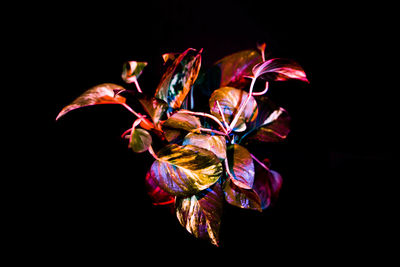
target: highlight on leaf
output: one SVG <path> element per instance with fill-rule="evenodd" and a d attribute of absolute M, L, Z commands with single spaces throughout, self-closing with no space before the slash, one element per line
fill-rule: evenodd
<path fill-rule="evenodd" d="M 223 192 L 219 183 L 215 183 L 213 186 L 195 195 L 185 198 L 177 197 L 176 202 L 176 214 L 179 222 L 186 230 L 197 238 L 210 240 L 212 244 L 218 246 L 219 238 L 219 232 L 222 214 L 223 202 Z"/>
<path fill-rule="evenodd" d="M 118 95 L 121 91 L 125 91 L 125 88 L 115 84 L 111 83 L 104 83 L 91 88 L 85 92 L 71 103 L 63 108 L 56 118 L 56 120 L 63 116 L 67 113 L 71 111 L 79 108 L 93 105 L 104 104 L 123 104 L 126 102 L 126 98 Z"/>
<path fill-rule="evenodd" d="M 189 196 L 197 193 L 209 187 L 213 184 L 220 178 L 223 169 L 220 161 L 215 154 L 208 150 L 191 145 L 181 146 L 175 144 L 171 144 L 161 149 L 157 154 L 158 159 L 153 164 L 151 167 L 151 174 L 163 190 L 175 196 Z"/>
<path fill-rule="evenodd" d="M 291 79 L 295 79 L 300 80 L 305 82 L 309 82 L 303 69 L 298 63 L 292 60 L 287 59 L 275 58 L 276 59 L 271 59 L 264 62 L 259 63 L 253 67 L 252 71 L 255 78 L 260 78 L 269 81 L 285 81 Z"/>
<path fill-rule="evenodd" d="M 192 145 L 200 147 L 208 150 L 214 153 L 220 160 L 224 160 L 226 157 L 226 141 L 224 137 L 219 135 L 200 134 L 194 133 L 188 133 L 185 137 L 183 141 L 183 145 Z"/>
<path fill-rule="evenodd" d="M 175 196 L 172 195 L 161 189 L 158 185 L 156 179 L 152 176 L 150 171 L 148 171 L 146 175 L 145 182 L 145 186 L 148 194 L 152 201 L 154 205 L 173 205 L 175 202 Z"/>
<path fill-rule="evenodd" d="M 136 129 L 134 128 L 131 133 L 130 141 L 129 146 L 133 151 L 137 153 L 141 153 L 147 151 L 152 142 L 152 138 L 149 132 L 145 130 L 140 128 Z"/>
<path fill-rule="evenodd" d="M 129 61 L 123 64 L 122 79 L 127 83 L 133 83 L 137 81 L 143 70 L 147 65 L 149 63 L 145 62 Z"/>
<path fill-rule="evenodd" d="M 232 155 L 231 159 L 228 156 L 229 162 L 229 168 L 233 179 L 231 179 L 234 184 L 241 188 L 247 189 L 251 189 L 253 185 L 254 181 L 254 177 L 255 173 L 253 160 L 249 151 L 244 147 L 235 143 L 234 145 L 230 145 L 227 149 L 228 149 L 228 155 Z"/>

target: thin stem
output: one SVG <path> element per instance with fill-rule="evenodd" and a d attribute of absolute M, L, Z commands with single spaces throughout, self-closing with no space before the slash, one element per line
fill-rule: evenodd
<path fill-rule="evenodd" d="M 234 179 L 234 177 L 231 173 L 229 168 L 228 161 L 227 159 L 224 160 L 226 171 L 228 175 L 231 179 Z"/>
<path fill-rule="evenodd" d="M 244 110 L 249 100 L 252 95 L 253 89 L 256 79 L 255 77 L 252 77 L 252 81 L 250 87 L 248 95 L 244 102 L 241 104 L 237 113 L 232 121 L 230 125 L 230 129 L 233 129 L 237 122 L 241 114 Z"/>
<path fill-rule="evenodd" d="M 146 124 L 147 127 L 152 128 L 154 127 L 154 125 L 150 123 L 146 120 L 144 119 L 146 116 L 136 112 L 128 105 L 125 103 L 121 103 L 121 105 L 122 105 L 129 111 L 134 114 L 137 118 L 142 120 L 144 124 Z"/>
<path fill-rule="evenodd" d="M 230 130 L 230 127 L 228 123 L 227 123 L 223 112 L 218 100 L 216 100 L 217 105 L 218 109 L 219 112 L 221 117 L 226 129 L 229 133 Z"/>
<path fill-rule="evenodd" d="M 149 153 L 157 160 L 159 160 L 159 159 L 153 149 L 151 145 L 150 145 L 148 149 Z"/>
<path fill-rule="evenodd" d="M 200 127 L 200 128 L 195 129 L 195 130 L 199 130 L 205 132 L 209 132 L 214 133 L 220 135 L 227 136 L 227 134 L 223 132 L 211 129 L 205 128 Z"/>
<path fill-rule="evenodd" d="M 252 95 L 255 96 L 259 96 L 264 94 L 268 91 L 269 87 L 269 83 L 270 82 L 266 81 L 265 88 L 263 91 L 259 92 L 253 92 Z"/>
<path fill-rule="evenodd" d="M 266 165 L 259 160 L 252 154 L 250 152 L 251 157 L 259 164 L 268 171 L 270 170 Z"/>
<path fill-rule="evenodd" d="M 133 81 L 139 93 L 142 93 L 142 91 L 137 80 L 136 76 L 134 76 L 133 79 Z"/>
<path fill-rule="evenodd" d="M 214 120 L 220 127 L 225 133 L 227 136 L 228 134 L 228 132 L 227 131 L 220 121 L 214 116 L 213 115 L 201 112 L 194 112 L 186 110 L 181 110 L 180 113 L 184 113 L 194 115 L 207 117 Z"/>

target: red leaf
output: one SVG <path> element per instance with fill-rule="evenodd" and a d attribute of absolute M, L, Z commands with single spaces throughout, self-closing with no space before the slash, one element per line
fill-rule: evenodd
<path fill-rule="evenodd" d="M 259 77 L 268 81 L 283 81 L 291 79 L 297 79 L 303 81 L 308 82 L 306 75 L 302 67 L 296 62 L 292 60 L 286 59 L 277 58 L 275 59 L 271 59 L 260 63 L 254 66 L 252 71 L 255 78 Z"/>
<path fill-rule="evenodd" d="M 152 200 L 154 205 L 173 205 L 175 201 L 175 197 L 163 190 L 159 187 L 155 178 L 151 175 L 151 171 L 148 171 L 146 175 L 145 184 L 147 191 L 148 194 Z"/>

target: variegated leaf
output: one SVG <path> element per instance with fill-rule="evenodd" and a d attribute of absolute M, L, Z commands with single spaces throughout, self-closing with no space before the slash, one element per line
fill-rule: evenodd
<path fill-rule="evenodd" d="M 238 186 L 230 179 L 225 181 L 223 188 L 224 193 L 225 197 L 225 200 L 230 204 L 241 208 L 248 209 L 256 210 L 262 212 L 261 200 L 258 194 L 252 189 L 245 189 Z"/>
<path fill-rule="evenodd" d="M 230 123 L 238 112 L 240 106 L 245 100 L 248 96 L 248 92 L 231 87 L 223 87 L 214 91 L 211 96 L 209 100 L 210 111 L 212 115 L 213 115 L 222 121 L 222 117 L 219 110 L 217 102 L 218 101 L 227 123 Z M 257 104 L 253 96 L 251 96 L 244 110 L 240 115 L 239 119 L 235 125 L 233 130 L 237 132 L 241 132 L 246 130 L 246 124 L 256 119 L 258 112 Z"/>
<path fill-rule="evenodd" d="M 189 131 L 200 128 L 201 124 L 199 118 L 189 114 L 182 113 L 176 112 L 178 113 L 175 113 L 171 116 L 163 123 L 163 127 L 167 127 L 175 129 L 186 130 L 184 131 Z"/>
<path fill-rule="evenodd" d="M 192 145 L 196 146 L 212 151 L 218 158 L 222 160 L 226 158 L 226 141 L 224 137 L 222 136 L 216 135 L 202 134 L 190 133 L 185 136 L 185 137 L 183 141 L 183 145 Z"/>
<path fill-rule="evenodd" d="M 228 158 L 229 167 L 230 171 L 233 176 L 232 182 L 236 185 L 242 188 L 247 189 L 251 189 L 253 185 L 254 181 L 254 177 L 255 173 L 253 160 L 248 150 L 244 147 L 237 144 L 235 144 L 228 147 L 228 155 L 232 155 L 232 158 Z"/>
<path fill-rule="evenodd" d="M 122 78 L 126 83 L 133 83 L 138 79 L 142 72 L 144 68 L 145 67 L 146 67 L 148 63 L 146 62 L 128 61 L 123 65 Z"/>
<path fill-rule="evenodd" d="M 151 171 L 148 171 L 146 175 L 145 184 L 147 191 L 148 194 L 153 202 L 154 205 L 170 205 L 175 203 L 175 196 L 172 195 L 161 189 L 158 185 L 156 180 L 152 174 L 151 176 Z"/>
<path fill-rule="evenodd" d="M 140 95 L 136 98 L 138 98 L 138 100 L 141 104 L 146 112 L 151 118 L 153 121 L 154 125 L 157 125 L 160 119 L 165 112 L 167 110 L 168 106 L 165 102 L 165 101 L 158 99 L 154 97 L 150 97 L 145 95 Z"/>
<path fill-rule="evenodd" d="M 276 59 L 271 59 L 264 62 L 259 63 L 255 65 L 252 71 L 255 78 L 260 78 L 264 79 L 268 81 L 283 81 L 291 79 L 297 79 L 303 81 L 308 82 L 306 75 L 302 67 L 296 62 L 292 60 L 287 59 L 275 58 Z"/>
<path fill-rule="evenodd" d="M 151 175 L 156 179 L 158 184 L 164 191 L 177 196 L 187 196 L 195 194 L 209 187 L 217 181 L 221 175 L 223 169 L 220 161 L 215 154 L 208 150 L 192 145 L 181 146 L 174 144 L 166 146 L 157 153 L 158 160 L 154 162 L 151 168 Z"/>
<path fill-rule="evenodd" d="M 171 66 L 168 67 L 168 68 L 162 77 L 160 82 L 156 90 L 155 97 L 160 99 L 164 101 L 168 104 L 170 108 L 175 109 L 180 108 L 182 103 L 191 89 L 194 83 L 197 78 L 200 68 L 201 62 L 201 50 L 198 54 L 195 49 L 189 48 L 175 59 Z"/>
<path fill-rule="evenodd" d="M 126 99 L 118 94 L 120 92 L 125 90 L 124 88 L 118 85 L 110 83 L 104 83 L 91 88 L 85 92 L 71 103 L 63 108 L 56 118 L 56 120 L 63 116 L 67 113 L 71 111 L 82 107 L 101 104 L 122 104 L 126 102 Z"/>
<path fill-rule="evenodd" d="M 197 238 L 210 240 L 212 244 L 218 246 L 220 225 L 222 213 L 223 201 L 223 195 L 220 183 L 215 183 L 213 186 L 197 194 L 190 197 L 184 198 L 177 197 L 176 202 L 176 215 L 181 225 Z"/>

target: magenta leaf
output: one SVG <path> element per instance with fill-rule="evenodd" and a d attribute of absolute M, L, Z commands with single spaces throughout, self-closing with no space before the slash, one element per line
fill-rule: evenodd
<path fill-rule="evenodd" d="M 229 167 L 230 171 L 233 176 L 231 180 L 237 186 L 241 188 L 247 189 L 251 189 L 253 185 L 255 172 L 254 171 L 254 164 L 251 155 L 248 150 L 244 147 L 237 144 L 235 144 L 228 147 L 228 155 L 233 155 L 232 158 L 228 158 Z"/>
<path fill-rule="evenodd" d="M 155 178 L 151 175 L 151 171 L 148 171 L 146 175 L 145 184 L 147 191 L 147 192 L 151 199 L 154 205 L 169 205 L 174 204 L 175 200 L 175 196 L 172 195 L 168 193 L 159 187 Z"/>
<path fill-rule="evenodd" d="M 265 209 L 275 202 L 278 197 L 282 184 L 282 178 L 280 174 L 275 171 L 271 170 L 267 170 L 259 165 L 256 169 L 255 181 L 253 187 L 254 192 L 256 192 L 260 199 L 261 203 L 261 207 L 263 210 Z"/>
<path fill-rule="evenodd" d="M 209 240 L 214 245 L 218 246 L 220 225 L 223 205 L 223 195 L 221 187 L 219 183 L 215 183 L 213 186 L 193 196 L 185 198 L 177 197 L 176 202 L 176 213 L 178 220 L 182 226 L 186 228 L 186 230 L 197 238 Z"/>
<path fill-rule="evenodd" d="M 142 72 L 144 68 L 145 67 L 146 67 L 148 63 L 146 62 L 128 61 L 123 65 L 122 78 L 126 83 L 134 83 L 138 79 Z"/>
<path fill-rule="evenodd" d="M 260 78 L 264 79 L 268 81 L 283 81 L 291 79 L 297 79 L 303 81 L 308 82 L 306 75 L 302 67 L 296 62 L 292 60 L 286 59 L 277 58 L 275 59 L 271 59 L 264 62 L 259 63 L 253 67 L 252 71 L 255 78 Z"/>

